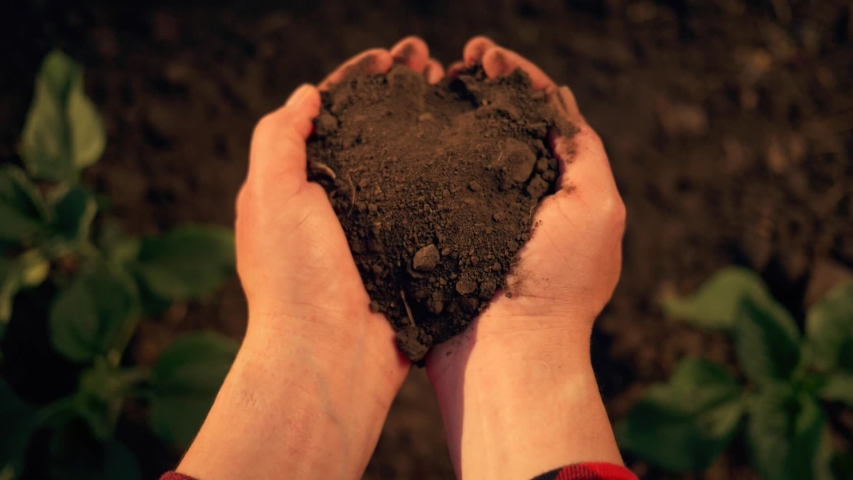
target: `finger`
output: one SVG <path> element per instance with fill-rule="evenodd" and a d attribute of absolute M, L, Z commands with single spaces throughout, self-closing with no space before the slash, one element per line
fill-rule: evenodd
<path fill-rule="evenodd" d="M 392 47 L 390 51 L 394 63 L 404 65 L 417 73 L 423 73 L 429 59 L 429 50 L 427 44 L 421 39 L 415 36 L 411 36 L 405 38 Z"/>
<path fill-rule="evenodd" d="M 246 187 L 263 196 L 265 192 L 279 192 L 288 196 L 294 193 L 307 181 L 306 166 L 306 141 L 313 129 L 313 119 L 319 114 L 321 103 L 319 92 L 314 86 L 306 84 L 298 88 L 287 101 L 284 106 L 262 118 L 256 126 L 251 140 L 249 169 Z"/>
<path fill-rule="evenodd" d="M 464 61 L 456 61 L 448 67 L 446 75 L 449 77 L 456 77 L 460 72 L 466 68 Z"/>
<path fill-rule="evenodd" d="M 576 98 L 571 90 L 566 86 L 560 86 L 554 91 L 548 94 L 548 102 L 556 108 L 560 112 L 564 113 L 566 118 L 575 125 L 579 126 L 587 122 L 580 112 L 577 103 Z"/>
<path fill-rule="evenodd" d="M 444 77 L 445 73 L 441 63 L 434 59 L 430 58 L 427 63 L 424 69 L 423 74 L 429 84 L 436 84 Z"/>
<path fill-rule="evenodd" d="M 386 49 L 372 49 L 361 53 L 350 59 L 340 66 L 318 85 L 319 90 L 326 90 L 332 85 L 341 81 L 350 75 L 360 72 L 368 74 L 386 73 L 394 63 L 391 55 Z"/>
<path fill-rule="evenodd" d="M 476 36 L 467 42 L 463 50 L 463 55 L 464 65 L 467 67 L 477 64 L 482 63 L 483 55 L 490 49 L 497 45 L 490 39 L 484 36 Z"/>
<path fill-rule="evenodd" d="M 584 122 L 575 125 L 578 130 L 570 135 L 549 135 L 549 147 L 557 158 L 560 172 L 558 197 L 561 193 L 569 193 L 573 196 L 578 195 L 586 197 L 593 192 L 597 198 L 608 198 L 614 194 L 618 197 L 618 192 L 607 155 L 600 137 L 596 133 L 589 125 Z"/>
<path fill-rule="evenodd" d="M 495 46 L 484 53 L 482 60 L 483 67 L 488 77 L 493 78 L 509 74 L 517 68 L 520 68 L 527 73 L 531 80 L 533 89 L 544 90 L 547 94 L 556 91 L 556 84 L 537 66 L 517 53 L 502 47 Z"/>

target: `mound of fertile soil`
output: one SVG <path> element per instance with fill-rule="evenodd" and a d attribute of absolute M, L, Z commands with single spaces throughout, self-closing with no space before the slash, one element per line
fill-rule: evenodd
<path fill-rule="evenodd" d="M 553 126 L 568 134 L 571 128 L 548 103 L 543 92 L 531 90 L 529 77 L 519 70 L 508 76 L 492 80 L 478 66 L 433 86 L 404 66 L 396 66 L 386 75 L 355 74 L 323 94 L 323 107 L 308 147 L 310 178 L 324 184 L 341 223 L 375 311 L 383 312 L 396 330 L 399 347 L 412 361 L 420 361 L 431 347 L 463 331 L 502 287 L 516 253 L 529 237 L 532 214 L 540 198 L 554 191 L 558 173 L 557 162 L 546 146 L 547 135 Z"/>

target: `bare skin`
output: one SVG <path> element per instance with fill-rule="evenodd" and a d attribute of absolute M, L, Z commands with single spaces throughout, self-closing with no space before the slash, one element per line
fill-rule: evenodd
<path fill-rule="evenodd" d="M 411 365 L 396 349 L 393 332 L 385 318 L 368 310 L 369 298 L 361 281 L 341 227 L 321 186 L 307 181 L 305 143 L 320 108 L 319 88 L 305 84 L 279 109 L 259 121 L 252 139 L 249 172 L 238 198 L 236 227 L 238 270 L 249 304 L 249 325 L 241 350 L 200 432 L 177 471 L 204 480 L 223 478 L 320 478 L 360 478 L 370 457 L 391 404 Z M 514 299 L 498 298 L 467 333 L 436 348 L 426 363 L 439 399 L 457 475 L 462 478 L 528 478 L 565 464 L 581 461 L 621 462 L 589 362 L 589 337 L 593 321 L 609 298 L 619 276 L 624 210 L 599 139 L 581 118 L 569 89 L 555 85 L 531 63 L 481 37 L 465 46 L 464 63 L 481 62 L 490 77 L 507 73 L 517 66 L 523 68 L 582 131 L 571 139 L 555 138 L 552 147 L 561 159 L 562 190 L 545 200 L 536 217 L 542 223 L 521 253 L 521 271 L 537 271 L 537 277 L 523 280 Z M 319 85 L 320 90 L 342 79 L 354 67 L 381 74 L 400 62 L 435 84 L 445 73 L 421 39 L 409 37 L 388 50 L 367 51 L 346 62 Z"/>
<path fill-rule="evenodd" d="M 537 225 L 531 238 L 519 254 L 519 263 L 508 282 L 514 286 L 512 299 L 500 294 L 464 334 L 436 347 L 427 358 L 427 371 L 435 388 L 446 427 L 451 455 L 458 478 L 528 478 L 571 463 L 594 461 L 622 464 L 621 458 L 592 371 L 589 349 L 593 322 L 611 296 L 621 271 L 621 243 L 624 231 L 625 211 L 600 140 L 581 115 L 570 89 L 556 86 L 540 69 L 516 53 L 497 46 L 484 36 L 470 40 L 463 51 L 464 67 L 480 62 L 489 77 L 502 76 L 519 67 L 529 74 L 534 88 L 545 90 L 551 100 L 580 131 L 570 138 L 555 135 L 550 146 L 560 162 L 560 190 L 543 201 L 533 221 Z"/>

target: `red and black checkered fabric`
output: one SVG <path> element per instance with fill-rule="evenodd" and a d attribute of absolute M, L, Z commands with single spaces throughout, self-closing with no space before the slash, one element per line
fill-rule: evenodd
<path fill-rule="evenodd" d="M 623 467 L 606 463 L 583 463 L 565 467 L 537 476 L 534 480 L 638 480 L 636 476 L 629 470 Z M 196 480 L 194 478 L 174 472 L 168 472 L 161 477 L 160 480 Z"/>

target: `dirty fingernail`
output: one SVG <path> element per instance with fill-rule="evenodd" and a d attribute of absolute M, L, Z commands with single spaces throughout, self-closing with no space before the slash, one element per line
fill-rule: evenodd
<path fill-rule="evenodd" d="M 403 45 L 397 48 L 394 53 L 393 58 L 393 62 L 396 64 L 407 64 L 414 53 L 415 47 L 412 42 L 408 42 Z"/>

